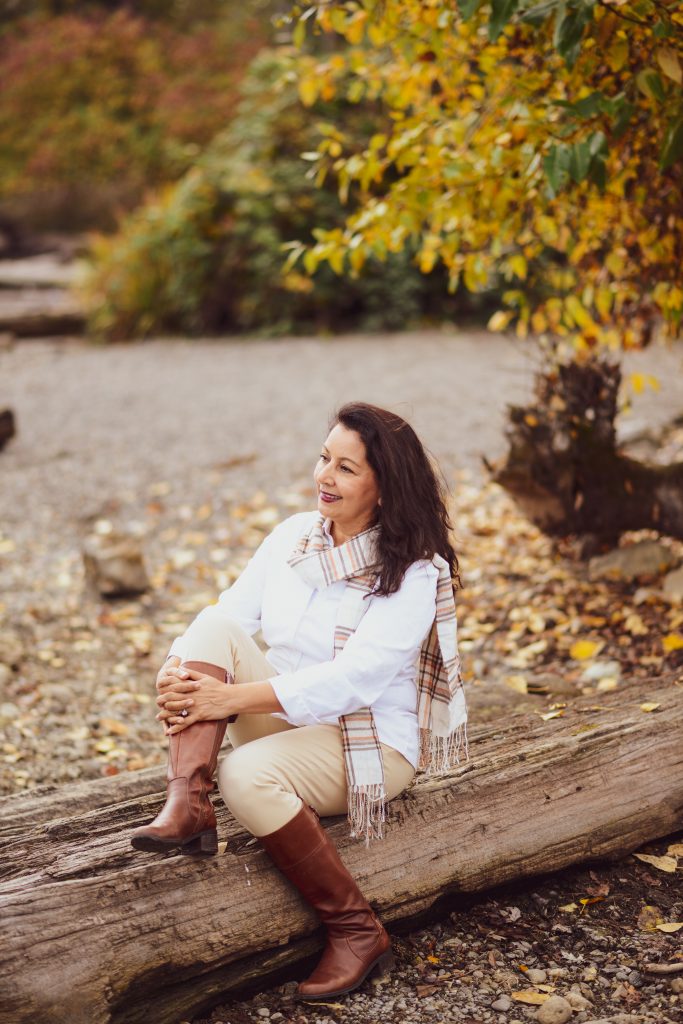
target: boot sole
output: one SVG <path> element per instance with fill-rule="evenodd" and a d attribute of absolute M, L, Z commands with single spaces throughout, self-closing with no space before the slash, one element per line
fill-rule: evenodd
<path fill-rule="evenodd" d="M 395 958 L 392 950 L 387 950 L 376 959 L 368 968 L 361 978 L 348 987 L 343 989 L 311 995 L 297 993 L 298 1001 L 315 1002 L 327 1000 L 352 993 L 369 977 L 373 975 L 379 977 L 388 975 L 395 965 Z"/>
<path fill-rule="evenodd" d="M 195 856 L 212 856 L 217 854 L 218 844 L 216 830 L 211 829 L 191 836 L 184 840 L 174 839 L 163 839 L 151 836 L 139 836 L 131 838 L 131 844 L 134 849 L 145 852 L 166 852 L 178 848 L 181 854 Z"/>

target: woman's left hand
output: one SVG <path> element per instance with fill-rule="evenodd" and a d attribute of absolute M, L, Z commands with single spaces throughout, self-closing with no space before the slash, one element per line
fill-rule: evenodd
<path fill-rule="evenodd" d="M 191 669 L 184 668 L 176 671 L 178 679 L 158 696 L 156 701 L 160 708 L 156 718 L 163 723 L 166 736 L 177 733 L 198 721 L 223 719 L 232 714 L 230 694 L 232 687 L 211 676 Z M 189 712 L 184 718 L 178 713 L 185 709 Z"/>

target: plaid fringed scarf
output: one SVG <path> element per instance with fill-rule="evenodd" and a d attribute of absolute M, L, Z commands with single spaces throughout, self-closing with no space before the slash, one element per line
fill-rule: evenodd
<path fill-rule="evenodd" d="M 460 753 L 468 757 L 466 726 L 467 715 L 457 643 L 457 622 L 450 568 L 446 560 L 437 553 L 431 561 L 439 569 L 434 623 L 421 648 L 417 677 L 420 748 L 419 769 L 431 774 L 445 772 L 460 761 Z M 379 574 L 375 542 L 380 528 L 375 526 L 339 546 L 328 545 L 323 527 L 326 519 L 321 514 L 300 540 L 287 562 L 312 588 L 320 589 L 340 580 L 348 581 L 337 614 L 334 642 L 335 657 L 358 626 L 368 604 L 364 596 L 375 589 Z M 366 846 L 372 838 L 382 839 L 386 797 L 381 749 L 371 708 L 364 708 L 340 717 L 348 791 L 348 814 L 353 836 L 365 836 Z"/>

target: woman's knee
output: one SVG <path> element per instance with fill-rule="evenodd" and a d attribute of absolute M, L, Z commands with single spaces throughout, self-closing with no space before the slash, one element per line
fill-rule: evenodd
<path fill-rule="evenodd" d="M 385 780 L 385 788 L 388 800 L 392 800 L 403 792 L 412 782 L 416 773 L 416 769 L 404 756 L 394 749 L 383 745 L 382 746 Z"/>
<path fill-rule="evenodd" d="M 257 740 L 234 749 L 223 759 L 218 771 L 218 783 L 221 794 L 226 805 L 238 820 L 242 817 L 241 808 L 248 809 L 256 801 L 262 800 L 264 796 L 283 789 L 277 770 L 266 763 L 249 748 L 254 746 Z"/>

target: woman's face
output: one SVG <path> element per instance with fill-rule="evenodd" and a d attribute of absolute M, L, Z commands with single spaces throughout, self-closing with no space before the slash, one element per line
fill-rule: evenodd
<path fill-rule="evenodd" d="M 331 520 L 331 531 L 334 539 L 347 538 L 355 535 L 370 525 L 380 498 L 379 490 L 375 474 L 367 461 L 365 445 L 357 432 L 348 429 L 341 424 L 336 424 L 329 434 L 321 449 L 321 455 L 315 468 L 314 477 L 318 493 L 318 511 Z"/>

